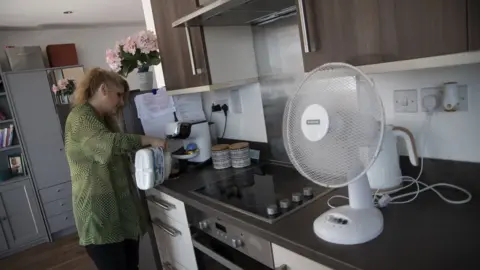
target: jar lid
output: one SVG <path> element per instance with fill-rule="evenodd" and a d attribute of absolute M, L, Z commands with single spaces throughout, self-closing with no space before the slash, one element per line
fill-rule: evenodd
<path fill-rule="evenodd" d="M 211 150 L 214 151 L 220 151 L 229 149 L 229 145 L 227 144 L 219 144 L 212 146 Z"/>
<path fill-rule="evenodd" d="M 229 147 L 230 150 L 237 150 L 247 148 L 249 148 L 249 143 L 247 142 L 238 142 L 240 143 L 231 144 Z"/>

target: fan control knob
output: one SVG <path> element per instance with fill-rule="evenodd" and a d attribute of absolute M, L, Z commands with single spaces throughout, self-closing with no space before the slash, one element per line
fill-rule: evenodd
<path fill-rule="evenodd" d="M 243 246 L 243 241 L 240 239 L 233 238 L 232 241 L 232 247 L 237 248 L 239 248 Z"/>
<path fill-rule="evenodd" d="M 206 231 L 204 230 L 208 230 L 209 226 L 208 222 L 206 221 L 200 221 L 198 225 L 200 229 Z"/>
<path fill-rule="evenodd" d="M 298 204 L 302 202 L 302 194 L 300 192 L 296 192 L 292 194 L 292 202 L 294 203 L 298 203 Z"/>
<path fill-rule="evenodd" d="M 303 195 L 305 199 L 309 199 L 313 198 L 313 191 L 312 187 L 307 187 L 303 188 Z"/>
<path fill-rule="evenodd" d="M 271 204 L 273 205 L 269 205 L 267 208 L 267 214 L 270 216 L 275 216 L 278 212 L 278 208 L 276 204 Z"/>
<path fill-rule="evenodd" d="M 290 206 L 290 200 L 288 199 L 282 199 L 281 201 L 280 199 L 279 205 L 280 203 L 280 208 L 283 210 L 288 210 L 288 209 Z"/>

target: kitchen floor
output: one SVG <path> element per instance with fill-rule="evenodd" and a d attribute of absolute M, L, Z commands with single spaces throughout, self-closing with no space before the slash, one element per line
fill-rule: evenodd
<path fill-rule="evenodd" d="M 72 235 L 59 239 L 52 243 L 45 243 L 9 257 L 0 260 L 0 269 L 5 270 L 23 270 L 27 269 L 46 270 L 92 270 L 96 269 L 93 263 L 88 256 L 84 248 L 78 245 L 78 238 L 76 235 Z"/>

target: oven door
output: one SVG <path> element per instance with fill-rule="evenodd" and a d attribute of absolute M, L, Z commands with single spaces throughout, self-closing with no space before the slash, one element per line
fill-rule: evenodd
<path fill-rule="evenodd" d="M 229 269 L 234 270 L 270 270 L 272 269 L 254 259 L 253 259 L 232 247 L 227 245 L 211 236 L 199 230 L 195 230 L 195 232 L 192 236 L 192 240 L 195 252 L 195 254 L 199 270 L 225 270 Z"/>

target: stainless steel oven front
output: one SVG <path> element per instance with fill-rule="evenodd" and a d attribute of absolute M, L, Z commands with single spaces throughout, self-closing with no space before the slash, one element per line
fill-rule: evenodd
<path fill-rule="evenodd" d="M 218 218 L 213 217 L 209 217 L 194 223 L 191 229 L 192 233 L 192 240 L 199 269 L 212 270 L 222 269 L 245 270 L 269 270 L 274 269 L 272 250 L 271 243 L 257 236 L 251 234 L 233 225 L 229 224 Z"/>

